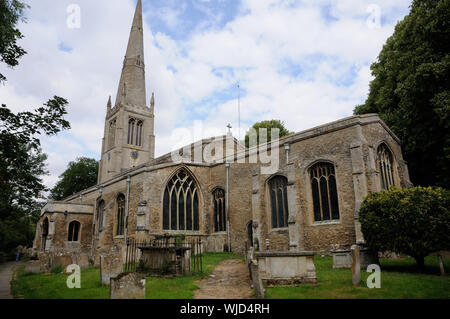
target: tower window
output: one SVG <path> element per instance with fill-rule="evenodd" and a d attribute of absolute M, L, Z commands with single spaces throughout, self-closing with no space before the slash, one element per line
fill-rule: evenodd
<path fill-rule="evenodd" d="M 310 169 L 311 184 L 314 210 L 314 219 L 316 222 L 333 220 L 339 220 L 339 214 L 338 199 L 334 165 L 329 163 L 318 163 Z"/>
<path fill-rule="evenodd" d="M 129 121 L 128 128 L 128 134 L 127 143 L 130 145 L 142 146 L 143 123 L 143 121 L 131 118 Z"/>
<path fill-rule="evenodd" d="M 109 143 L 108 148 L 110 149 L 114 147 L 115 145 L 115 139 L 116 125 L 116 121 L 115 119 L 111 121 L 109 127 Z"/>

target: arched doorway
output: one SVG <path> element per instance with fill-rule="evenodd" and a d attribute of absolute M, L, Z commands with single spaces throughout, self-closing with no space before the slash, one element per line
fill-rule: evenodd
<path fill-rule="evenodd" d="M 41 244 L 42 250 L 45 250 L 46 246 L 46 243 L 48 235 L 49 229 L 49 225 L 48 218 L 45 218 L 42 225 L 42 242 Z"/>

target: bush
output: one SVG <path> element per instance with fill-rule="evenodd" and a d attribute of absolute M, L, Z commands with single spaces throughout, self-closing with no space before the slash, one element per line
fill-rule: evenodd
<path fill-rule="evenodd" d="M 392 251 L 409 255 L 415 258 L 418 266 L 423 270 L 424 264 L 424 258 L 432 252 L 450 249 L 450 191 L 436 187 L 417 187 L 402 190 L 394 189 L 370 194 L 363 203 L 359 212 L 362 232 L 367 245 L 375 251 Z"/>

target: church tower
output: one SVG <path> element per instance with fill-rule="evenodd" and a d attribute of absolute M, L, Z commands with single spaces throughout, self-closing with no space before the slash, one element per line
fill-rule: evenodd
<path fill-rule="evenodd" d="M 99 168 L 98 183 L 101 183 L 128 169 L 138 166 L 153 159 L 155 150 L 154 121 L 154 95 L 152 94 L 149 108 L 146 104 L 145 73 L 143 33 L 142 1 L 138 0 L 129 39 L 115 102 L 112 108 L 111 96 L 108 100 L 100 164 Z"/>

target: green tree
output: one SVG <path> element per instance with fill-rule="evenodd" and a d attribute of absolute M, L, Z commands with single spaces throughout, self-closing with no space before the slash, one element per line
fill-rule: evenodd
<path fill-rule="evenodd" d="M 394 34 L 387 40 L 377 60 L 371 67 L 374 78 L 370 85 L 370 90 L 366 103 L 355 108 L 354 114 L 377 113 L 401 139 L 406 161 L 408 161 L 412 183 L 424 186 L 435 185 L 449 188 L 450 176 L 450 54 L 450 0 L 414 0 L 409 15 L 396 25 Z"/>
<path fill-rule="evenodd" d="M 96 184 L 97 182 L 98 170 L 99 166 L 97 160 L 85 157 L 81 157 L 69 163 L 67 169 L 60 175 L 60 179 L 51 191 L 52 198 L 56 200 L 60 200 L 68 196 L 72 195 Z"/>
<path fill-rule="evenodd" d="M 16 0 L 0 0 L 0 61 L 5 63 L 11 67 L 17 66 L 19 62 L 17 61 L 27 52 L 17 44 L 17 41 L 23 38 L 22 34 L 16 26 L 19 21 L 25 21 L 24 16 L 23 18 L 24 11 L 28 6 L 20 1 Z M 0 83 L 6 81 L 6 77 L 0 73 Z"/>
<path fill-rule="evenodd" d="M 42 106 L 37 108 L 33 111 L 14 113 L 3 103 L 0 108 L 0 247 L 0 252 L 9 253 L 19 245 L 30 245 L 33 239 L 35 223 L 39 217 L 39 211 L 42 204 L 38 200 L 43 198 L 43 192 L 47 190 L 43 183 L 42 176 L 48 173 L 45 164 L 47 157 L 40 148 L 39 135 L 54 135 L 63 130 L 71 128 L 69 122 L 64 119 L 68 102 L 63 98 L 56 96 Z M 23 37 L 16 25 L 20 21 L 24 21 L 23 15 L 25 10 L 28 6 L 17 0 L 0 0 L 0 61 L 11 67 L 18 65 L 18 60 L 26 53 L 21 47 L 17 45 L 17 41 Z M 6 80 L 4 75 L 0 73 L 0 83 Z"/>
<path fill-rule="evenodd" d="M 363 203 L 359 212 L 359 219 L 366 244 L 375 251 L 390 251 L 406 254 L 415 258 L 419 268 L 424 269 L 424 258 L 432 252 L 450 249 L 450 191 L 436 187 L 416 187 L 402 190 L 393 188 L 389 191 L 384 191 L 370 194 Z"/>
<path fill-rule="evenodd" d="M 257 144 L 258 146 L 260 143 L 260 135 L 259 137 L 260 132 L 259 129 L 263 128 L 267 129 L 267 142 L 271 142 L 271 134 L 272 128 L 278 128 L 279 130 L 279 138 L 292 134 L 284 125 L 284 122 L 283 122 L 279 120 L 265 120 L 267 121 L 263 121 L 255 123 L 252 127 L 256 132 L 256 136 Z M 246 147 L 249 147 L 250 137 L 252 130 L 249 130 L 246 134 L 245 139 L 245 143 Z"/>

